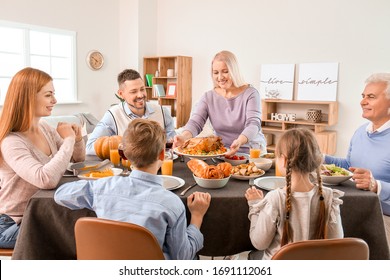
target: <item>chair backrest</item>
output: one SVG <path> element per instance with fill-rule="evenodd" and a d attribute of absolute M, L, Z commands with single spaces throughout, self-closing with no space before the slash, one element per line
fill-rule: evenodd
<path fill-rule="evenodd" d="M 290 243 L 284 246 L 277 251 L 272 258 L 274 260 L 369 260 L 369 248 L 366 242 L 359 238 L 341 238 L 339 239 L 327 239 L 309 240 Z"/>
<path fill-rule="evenodd" d="M 84 217 L 77 220 L 75 226 L 75 233 L 77 260 L 163 260 L 164 256 L 159 244 L 154 235 L 147 229 L 138 225 L 122 222 L 90 217 Z"/>
<path fill-rule="evenodd" d="M 12 249 L 0 248 L 0 256 L 12 256 L 14 250 Z"/>

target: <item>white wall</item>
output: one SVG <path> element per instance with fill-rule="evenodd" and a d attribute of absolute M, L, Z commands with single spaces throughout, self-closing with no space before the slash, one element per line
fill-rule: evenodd
<path fill-rule="evenodd" d="M 77 65 L 78 87 L 78 96 L 82 103 L 69 105 L 57 105 L 54 110 L 53 115 L 58 115 L 79 112 L 90 112 L 100 118 L 108 107 L 117 100 L 114 95 L 117 89 L 116 77 L 124 65 L 120 65 L 119 42 L 120 23 L 119 22 L 119 0 L 69 0 L 65 1 L 53 0 L 16 0 L 10 1 L 4 0 L 0 0 L 0 19 L 31 24 L 75 31 L 77 32 Z M 93 71 L 89 69 L 86 63 L 86 57 L 88 50 L 96 49 L 102 52 L 105 57 L 105 63 L 102 69 L 98 71 Z"/>
<path fill-rule="evenodd" d="M 339 112 L 339 124 L 331 128 L 338 131 L 337 155 L 345 156 L 351 136 L 356 128 L 366 120 L 361 118 L 360 95 L 363 89 L 365 78 L 372 73 L 383 71 L 390 72 L 390 38 L 387 31 L 390 24 L 390 0 L 357 1 L 339 0 L 299 0 L 295 1 L 281 0 L 196 0 L 160 0 L 158 4 L 158 18 L 157 47 L 158 55 L 188 55 L 193 57 L 193 101 L 198 100 L 202 93 L 211 88 L 210 67 L 211 59 L 216 52 L 226 49 L 235 53 L 240 63 L 241 69 L 247 81 L 259 88 L 260 64 L 269 63 L 339 62 L 339 85 L 338 90 Z"/>
<path fill-rule="evenodd" d="M 390 72 L 390 39 L 386 31 L 390 25 L 390 0 L 357 1 L 341 0 L 298 0 L 294 1 L 282 0 L 82 0 L 60 1 L 56 0 L 0 0 L 0 19 L 77 31 L 78 90 L 80 99 L 84 103 L 75 105 L 56 105 L 54 115 L 83 111 L 91 112 L 100 118 L 111 103 L 116 102 L 114 95 L 117 89 L 116 76 L 123 69 L 128 67 L 142 70 L 142 57 L 156 55 L 187 55 L 193 57 L 193 104 L 212 85 L 210 77 L 210 62 L 214 54 L 224 48 L 235 53 L 239 60 L 241 68 L 246 80 L 258 88 L 259 84 L 260 64 L 267 63 L 340 62 L 338 97 L 340 103 L 339 124 L 334 127 L 338 132 L 337 155 L 345 155 L 352 132 L 363 122 L 359 105 L 364 79 L 373 72 L 385 71 Z M 105 66 L 99 71 L 90 71 L 85 62 L 86 53 L 92 49 L 99 49 L 105 56 Z"/>

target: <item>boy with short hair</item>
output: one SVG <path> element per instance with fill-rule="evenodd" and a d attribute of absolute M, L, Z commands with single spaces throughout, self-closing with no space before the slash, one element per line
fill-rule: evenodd
<path fill-rule="evenodd" d="M 55 193 L 55 202 L 73 210 L 87 208 L 95 211 L 98 217 L 108 219 L 133 223 L 149 229 L 157 239 L 162 249 L 166 259 L 194 259 L 197 253 L 203 246 L 203 236 L 199 229 L 210 203 L 211 197 L 209 193 L 195 192 L 187 198 L 188 207 L 191 213 L 191 222 L 187 228 L 186 212 L 185 208 L 179 197 L 164 188 L 162 178 L 156 175 L 164 158 L 166 137 L 163 129 L 157 122 L 144 119 L 136 119 L 131 122 L 125 132 L 122 140 L 125 156 L 131 161 L 133 170 L 129 177 L 114 176 L 93 181 L 83 180 L 68 183 L 61 186 Z"/>

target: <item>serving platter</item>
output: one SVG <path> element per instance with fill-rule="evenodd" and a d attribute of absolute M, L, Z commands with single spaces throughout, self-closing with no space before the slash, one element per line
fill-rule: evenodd
<path fill-rule="evenodd" d="M 186 154 L 179 151 L 178 148 L 173 149 L 173 150 L 175 154 L 180 155 L 191 158 L 198 159 L 202 159 L 217 158 L 223 156 L 230 151 L 229 150 L 228 148 L 227 151 L 221 154 L 204 155 L 200 155 Z"/>

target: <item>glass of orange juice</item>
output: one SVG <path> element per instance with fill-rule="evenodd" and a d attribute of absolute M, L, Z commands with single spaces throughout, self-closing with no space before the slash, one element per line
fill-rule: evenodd
<path fill-rule="evenodd" d="M 120 163 L 120 157 L 118 149 L 118 145 L 116 141 L 109 141 L 110 155 L 110 160 L 112 164 L 116 167 L 119 167 Z"/>
<path fill-rule="evenodd" d="M 275 165 L 275 176 L 280 176 L 284 177 L 284 176 L 281 172 L 279 168 L 279 165 L 278 160 L 276 160 Z"/>
<path fill-rule="evenodd" d="M 250 158 L 259 158 L 261 153 L 261 146 L 259 142 L 251 142 L 249 143 L 250 149 Z"/>
<path fill-rule="evenodd" d="M 166 150 L 165 155 L 165 157 L 162 163 L 161 170 L 161 174 L 164 175 L 168 175 L 172 176 L 173 170 L 173 155 L 171 151 L 172 150 Z"/>

